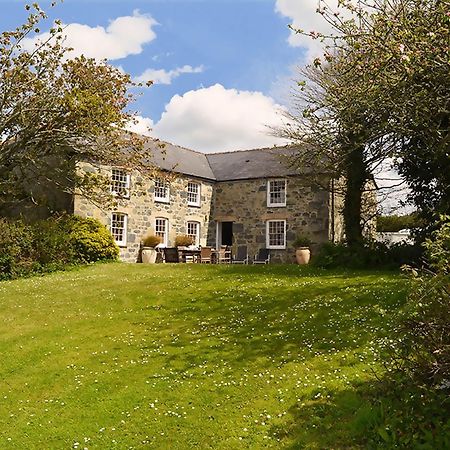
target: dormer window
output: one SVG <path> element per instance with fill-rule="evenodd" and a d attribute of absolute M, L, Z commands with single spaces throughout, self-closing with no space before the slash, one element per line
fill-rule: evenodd
<path fill-rule="evenodd" d="M 127 198 L 129 198 L 130 194 L 130 175 L 125 171 L 121 169 L 112 169 L 110 190 L 112 195 Z"/>
<path fill-rule="evenodd" d="M 155 180 L 154 185 L 154 199 L 156 202 L 169 203 L 170 201 L 170 192 L 168 183 L 163 180 L 159 179 L 160 180 Z"/>
<path fill-rule="evenodd" d="M 188 182 L 187 195 L 187 202 L 189 206 L 200 206 L 201 202 L 200 201 L 200 184 L 195 182 Z"/>
<path fill-rule="evenodd" d="M 278 179 L 276 180 L 269 180 L 267 186 L 267 207 L 286 207 L 286 184 L 287 184 L 285 179 Z"/>

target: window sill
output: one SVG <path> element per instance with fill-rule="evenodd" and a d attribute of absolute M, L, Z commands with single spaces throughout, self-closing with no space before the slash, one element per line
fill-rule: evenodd
<path fill-rule="evenodd" d="M 155 198 L 154 201 L 155 203 L 159 203 L 170 204 L 170 200 L 166 199 Z"/>
<path fill-rule="evenodd" d="M 267 207 L 272 207 L 270 208 L 277 207 L 286 207 L 286 204 L 267 204 Z"/>
<path fill-rule="evenodd" d="M 191 207 L 193 207 L 200 208 L 201 206 L 201 204 L 191 203 L 188 202 L 187 205 Z"/>
<path fill-rule="evenodd" d="M 267 249 L 274 250 L 286 250 L 286 246 L 266 246 Z"/>
<path fill-rule="evenodd" d="M 130 200 L 130 196 L 121 196 L 112 194 L 114 195 L 112 195 L 115 199 L 120 200 Z"/>

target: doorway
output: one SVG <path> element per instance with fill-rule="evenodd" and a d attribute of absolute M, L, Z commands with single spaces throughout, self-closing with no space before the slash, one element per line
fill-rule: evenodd
<path fill-rule="evenodd" d="M 217 222 L 217 232 L 216 247 L 218 248 L 223 245 L 232 246 L 233 240 L 233 222 Z"/>

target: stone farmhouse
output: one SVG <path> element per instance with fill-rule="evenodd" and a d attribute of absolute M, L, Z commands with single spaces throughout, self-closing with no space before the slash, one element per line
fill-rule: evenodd
<path fill-rule="evenodd" d="M 154 157 L 154 163 L 161 169 L 161 173 L 170 173 L 171 177 L 158 179 L 143 179 L 142 175 L 115 167 L 108 168 L 111 178 L 111 192 L 121 192 L 117 207 L 111 211 L 105 211 L 93 205 L 84 198 L 77 196 L 73 199 L 73 212 L 78 215 L 96 218 L 109 227 L 121 251 L 121 259 L 130 262 L 138 262 L 142 238 L 149 233 L 161 236 L 163 246 L 173 246 L 176 235 L 189 235 L 193 237 L 197 245 L 217 247 L 221 245 L 230 245 L 235 253 L 239 246 L 246 246 L 251 257 L 261 248 L 271 249 L 271 262 L 293 262 L 295 257 L 293 242 L 298 234 L 308 235 L 316 245 L 329 241 L 338 241 L 342 234 L 342 225 L 337 206 L 337 195 L 308 182 L 304 175 L 290 165 L 288 156 L 292 154 L 293 148 L 284 147 L 206 154 L 165 143 L 163 150 L 155 141 L 149 140 L 147 144 Z"/>

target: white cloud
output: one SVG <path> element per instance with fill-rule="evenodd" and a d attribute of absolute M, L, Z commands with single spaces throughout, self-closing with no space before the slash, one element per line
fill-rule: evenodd
<path fill-rule="evenodd" d="M 265 96 L 260 92 L 240 91 L 233 89 L 225 89 L 220 83 L 210 87 L 186 92 L 183 96 L 175 95 L 167 105 L 160 121 L 154 125 L 152 135 L 161 139 L 196 150 L 208 153 L 213 152 L 264 147 L 286 143 L 280 139 L 270 135 L 267 126 L 278 126 L 282 124 L 281 106 L 276 104 L 270 97 Z"/>
<path fill-rule="evenodd" d="M 116 18 L 105 28 L 101 26 L 91 27 L 87 25 L 75 23 L 64 25 L 65 45 L 74 49 L 70 54 L 71 58 L 82 54 L 87 57 L 114 60 L 124 58 L 130 55 L 140 54 L 143 49 L 143 45 L 148 43 L 155 39 L 156 35 L 152 27 L 158 24 L 151 16 L 145 14 L 140 14 L 136 9 L 131 16 L 124 16 Z M 35 48 L 36 43 L 44 41 L 50 37 L 49 31 L 30 38 L 24 39 L 22 47 L 26 50 L 31 50 Z"/>
<path fill-rule="evenodd" d="M 202 73 L 204 69 L 203 65 L 195 67 L 188 65 L 183 66 L 169 71 L 162 69 L 150 69 L 145 70 L 142 74 L 134 79 L 135 82 L 141 83 L 145 83 L 148 81 L 153 81 L 154 84 L 161 84 L 170 85 L 174 79 L 178 77 L 182 74 L 191 73 Z"/>
<path fill-rule="evenodd" d="M 325 21 L 321 14 L 316 12 L 319 5 L 319 0 L 276 0 L 275 11 L 282 15 L 288 17 L 292 20 L 292 24 L 295 29 L 301 29 L 308 33 L 312 31 L 328 34 L 333 31 L 331 25 Z M 322 55 L 326 45 L 318 39 L 313 39 L 310 37 L 294 33 L 292 30 L 287 42 L 292 46 L 297 47 L 304 47 L 307 51 L 306 59 L 309 61 L 315 57 Z M 337 5 L 337 0 L 332 0 L 326 3 L 333 11 L 343 12 L 342 8 L 338 10 Z M 325 2 L 322 2 L 321 7 L 325 5 Z"/>
<path fill-rule="evenodd" d="M 153 123 L 152 119 L 138 115 L 136 115 L 134 121 L 128 123 L 127 130 L 141 135 L 150 136 L 152 135 L 151 129 L 153 128 Z"/>

